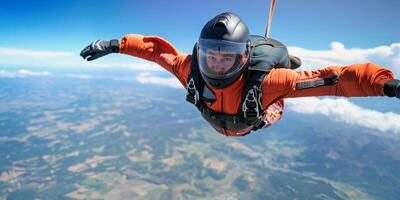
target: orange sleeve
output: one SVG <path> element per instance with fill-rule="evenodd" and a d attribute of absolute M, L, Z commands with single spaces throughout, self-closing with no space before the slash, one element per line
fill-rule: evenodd
<path fill-rule="evenodd" d="M 154 36 L 145 36 L 134 34 L 130 34 L 123 37 L 120 44 L 119 49 L 120 53 L 125 54 L 155 62 L 176 76 L 183 85 L 185 86 L 190 72 L 191 56 L 186 54 L 180 54 L 174 46 L 164 39 L 160 37 Z"/>
<path fill-rule="evenodd" d="M 348 66 L 334 66 L 312 71 L 301 71 L 297 72 L 289 69 L 273 69 L 265 78 L 263 84 L 263 95 L 262 104 L 267 106 L 276 101 L 285 98 L 289 98 L 313 96 L 343 96 L 347 97 L 366 96 L 383 96 L 383 84 L 387 81 L 394 78 L 393 73 L 387 69 L 372 63 L 366 63 L 362 64 L 355 64 Z M 314 81 L 332 77 L 333 75 L 337 75 L 338 81 L 336 84 L 311 88 L 301 89 L 295 87 L 300 83 L 310 81 Z"/>

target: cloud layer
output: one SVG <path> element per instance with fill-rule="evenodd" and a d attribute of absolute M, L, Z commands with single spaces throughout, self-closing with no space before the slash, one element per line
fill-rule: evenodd
<path fill-rule="evenodd" d="M 23 69 L 21 69 L 15 72 L 10 71 L 0 70 L 0 78 L 8 78 L 21 77 L 38 76 L 49 76 L 52 74 L 49 72 L 45 71 L 39 72 L 35 72 Z"/>
<path fill-rule="evenodd" d="M 73 53 L 67 52 L 61 52 L 45 51 L 41 51 L 24 49 L 8 48 L 4 48 L 0 47 L 0 56 L 10 56 L 17 57 L 36 58 L 40 58 L 40 57 L 44 58 L 55 57 L 66 57 L 73 56 Z"/>
<path fill-rule="evenodd" d="M 36 67 L 40 66 L 45 67 L 84 67 L 107 68 L 127 68 L 135 70 L 144 71 L 162 71 L 164 70 L 155 63 L 145 62 L 139 59 L 131 57 L 118 55 L 118 57 L 122 59 L 114 58 L 117 56 L 106 56 L 94 61 L 89 62 L 82 59 L 78 54 L 70 52 L 48 51 L 42 51 L 27 49 L 6 48 L 0 47 L 0 66 L 6 66 L 10 65 L 15 66 L 32 67 Z"/>
<path fill-rule="evenodd" d="M 311 114 L 320 114 L 326 116 L 328 116 L 334 120 L 342 122 L 349 124 L 376 130 L 383 132 L 392 132 L 398 134 L 400 133 L 400 115 L 390 112 L 383 113 L 377 111 L 364 108 L 350 102 L 344 98 L 337 99 L 327 98 L 305 97 L 307 98 L 287 99 L 286 102 L 289 109 L 296 112 L 310 115 Z"/>
<path fill-rule="evenodd" d="M 143 84 L 155 84 L 160 85 L 167 86 L 175 88 L 182 88 L 182 86 L 180 82 L 174 77 L 167 78 L 163 78 L 155 76 L 153 76 L 149 73 L 140 73 L 136 78 L 137 81 Z"/>
<path fill-rule="evenodd" d="M 400 43 L 394 43 L 390 45 L 386 46 L 380 46 L 366 49 L 354 48 L 347 49 L 343 43 L 337 42 L 333 42 L 330 44 L 331 50 L 308 50 L 303 48 L 297 47 L 288 47 L 290 53 L 297 56 L 301 58 L 303 62 L 302 69 L 316 69 L 327 66 L 338 65 L 349 65 L 355 63 L 372 62 L 390 69 L 398 75 L 400 74 Z"/>

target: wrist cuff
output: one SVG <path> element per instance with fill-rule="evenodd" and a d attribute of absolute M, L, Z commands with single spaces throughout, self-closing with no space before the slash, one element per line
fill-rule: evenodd
<path fill-rule="evenodd" d="M 112 51 L 112 52 L 117 53 L 119 52 L 119 41 L 116 39 L 114 39 L 110 41 L 110 47 Z"/>

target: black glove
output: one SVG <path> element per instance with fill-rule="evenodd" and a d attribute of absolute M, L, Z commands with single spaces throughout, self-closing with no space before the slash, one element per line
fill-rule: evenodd
<path fill-rule="evenodd" d="M 394 79 L 393 79 L 384 83 L 384 94 L 387 96 L 391 97 L 395 97 L 395 96 L 400 99 L 400 80 Z"/>
<path fill-rule="evenodd" d="M 104 40 L 98 40 L 94 42 L 93 42 L 82 50 L 80 54 L 85 60 L 87 57 L 87 61 L 91 61 L 98 58 L 108 54 L 111 53 L 115 53 L 119 52 L 119 41 L 117 40 L 106 41 Z"/>

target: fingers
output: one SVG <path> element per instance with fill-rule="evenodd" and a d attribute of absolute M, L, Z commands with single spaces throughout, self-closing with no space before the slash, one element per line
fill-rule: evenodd
<path fill-rule="evenodd" d="M 85 58 L 90 55 L 92 53 L 91 50 L 91 45 L 89 45 L 83 49 L 80 54 L 80 55 L 83 59 L 87 59 Z"/>
<path fill-rule="evenodd" d="M 88 56 L 87 61 L 91 61 L 103 56 L 109 53 L 107 52 L 99 52 L 95 53 L 89 57 Z"/>

